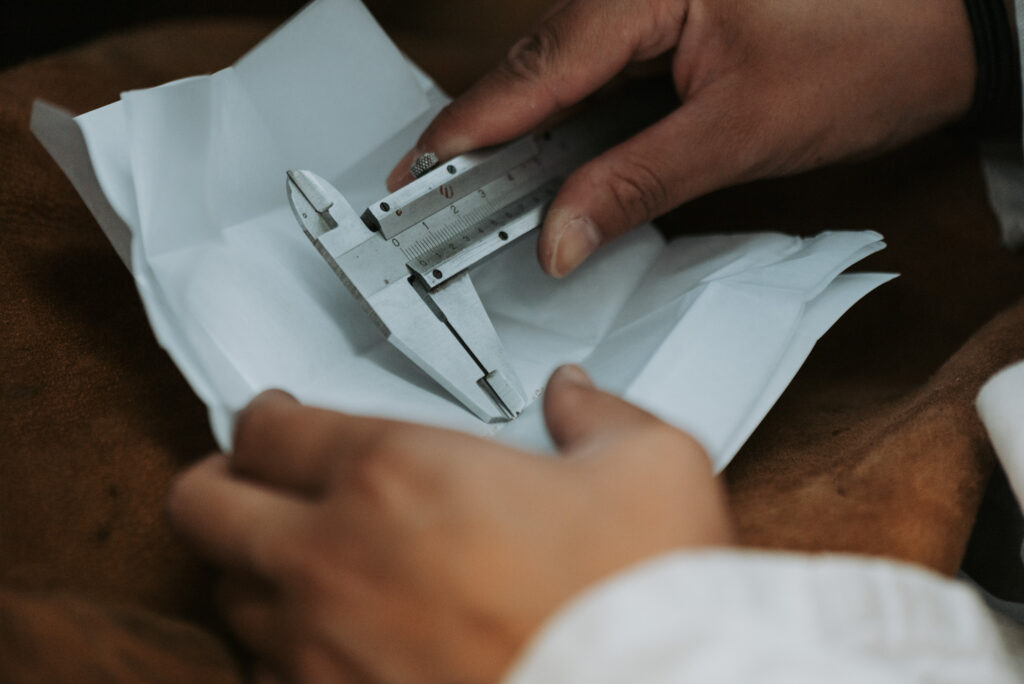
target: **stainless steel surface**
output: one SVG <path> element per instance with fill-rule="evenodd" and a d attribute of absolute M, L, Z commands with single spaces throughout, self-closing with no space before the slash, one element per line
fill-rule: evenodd
<path fill-rule="evenodd" d="M 363 215 L 368 224 L 380 230 L 386 238 L 390 239 L 414 225 L 430 217 L 503 174 L 513 167 L 536 155 L 537 148 L 532 136 L 528 136 L 500 148 L 471 153 L 457 157 L 441 165 L 369 207 Z"/>
<path fill-rule="evenodd" d="M 529 401 L 471 281 L 467 270 L 540 225 L 564 177 L 574 168 L 649 120 L 653 100 L 640 107 L 625 97 L 617 105 L 568 122 L 540 136 L 530 135 L 503 146 L 474 152 L 440 164 L 424 155 L 413 168 L 432 168 L 401 189 L 385 197 L 358 214 L 333 185 L 309 171 L 288 171 L 287 192 L 296 217 L 309 239 L 375 321 L 386 338 L 484 422 L 514 419 Z"/>
<path fill-rule="evenodd" d="M 517 375 L 508 362 L 504 349 L 471 281 L 469 273 L 465 271 L 428 293 L 428 297 L 452 332 L 470 352 L 482 373 L 477 382 L 491 393 L 507 419 L 512 419 L 522 411 L 526 404 L 526 394 Z"/>
<path fill-rule="evenodd" d="M 411 278 L 402 251 L 368 229 L 340 193 L 324 180 L 308 171 L 293 171 L 288 173 L 287 192 L 295 216 L 307 236 L 350 291 L 370 315 L 387 339 L 485 423 L 513 419 L 526 405 L 521 386 L 505 357 L 503 348 L 467 275 L 448 292 L 431 293 Z M 493 389 L 486 379 L 494 374 L 505 379 Z M 321 193 L 311 192 L 316 203 L 311 202 L 307 193 L 311 188 Z M 316 211 L 316 206 L 327 207 L 323 213 Z M 333 223 L 336 228 L 324 230 Z"/>

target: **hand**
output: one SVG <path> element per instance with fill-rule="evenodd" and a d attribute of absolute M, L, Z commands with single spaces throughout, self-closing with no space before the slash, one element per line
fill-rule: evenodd
<path fill-rule="evenodd" d="M 969 24 L 962 0 L 852 0 L 841 2 L 810 0 L 562 0 L 553 6 L 531 35 L 516 43 L 503 63 L 443 110 L 388 178 L 390 188 L 409 182 L 408 167 L 420 153 L 432 151 L 443 160 L 475 148 L 501 143 L 528 132 L 558 112 L 582 100 L 631 65 L 665 58 L 682 105 L 667 117 L 579 169 L 567 179 L 547 214 L 538 246 L 540 263 L 552 276 L 566 275 L 604 242 L 687 201 L 715 189 L 758 178 L 785 175 L 857 155 L 882 151 L 958 118 L 968 110 L 974 89 L 975 61 Z"/>
<path fill-rule="evenodd" d="M 259 396 L 239 419 L 234 456 L 213 455 L 180 477 L 168 504 L 172 521 L 206 556 L 223 569 L 223 611 L 240 640 L 253 651 L 261 671 L 306 681 L 483 682 L 497 680 L 529 637 L 555 609 L 586 586 L 637 561 L 676 548 L 728 544 L 732 534 L 721 489 L 698 443 L 644 412 L 594 388 L 580 369 L 566 366 L 550 379 L 544 412 L 563 459 L 545 458 L 455 432 L 304 407 L 281 391 Z"/>

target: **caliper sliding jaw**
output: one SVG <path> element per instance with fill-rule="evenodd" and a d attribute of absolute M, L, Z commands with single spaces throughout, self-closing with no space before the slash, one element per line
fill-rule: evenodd
<path fill-rule="evenodd" d="M 503 346 L 465 269 L 431 288 L 408 264 L 407 258 L 382 231 L 371 229 L 338 191 L 324 179 L 309 171 L 288 171 L 287 192 L 292 209 L 305 234 L 389 340 L 396 347 L 484 422 L 508 421 L 520 414 L 527 402 L 525 391 L 508 361 Z"/>
<path fill-rule="evenodd" d="M 464 154 L 435 167 L 437 157 L 422 158 L 413 166 L 417 179 L 358 214 L 334 186 L 310 171 L 288 171 L 287 192 L 294 212 L 305 233 L 391 342 L 484 422 L 511 420 L 523 410 L 528 399 L 471 281 L 467 270 L 542 224 L 546 209 L 567 173 L 679 104 L 672 90 L 641 84 L 539 135 L 528 135 L 505 145 Z"/>

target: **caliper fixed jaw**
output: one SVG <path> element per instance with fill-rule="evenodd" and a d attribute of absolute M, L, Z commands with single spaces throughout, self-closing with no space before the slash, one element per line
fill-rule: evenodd
<path fill-rule="evenodd" d="M 392 344 L 481 420 L 488 423 L 507 421 L 517 416 L 526 405 L 526 396 L 467 273 L 463 273 L 431 291 L 409 267 L 401 250 L 380 232 L 370 229 L 335 187 L 313 172 L 292 170 L 287 173 L 287 194 L 296 219 L 309 239 Z"/>

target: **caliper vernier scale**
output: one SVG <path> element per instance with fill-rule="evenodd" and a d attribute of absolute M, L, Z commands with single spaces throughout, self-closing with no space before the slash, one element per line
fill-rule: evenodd
<path fill-rule="evenodd" d="M 287 193 L 295 215 L 304 232 L 391 343 L 482 420 L 488 423 L 514 419 L 529 401 L 471 281 L 467 270 L 541 225 L 546 210 L 565 176 L 580 164 L 638 128 L 638 112 L 606 111 L 595 111 L 539 135 L 530 135 L 508 144 L 463 155 L 430 168 L 436 159 L 417 160 L 418 178 L 358 214 L 334 186 L 310 171 L 288 171 Z"/>

